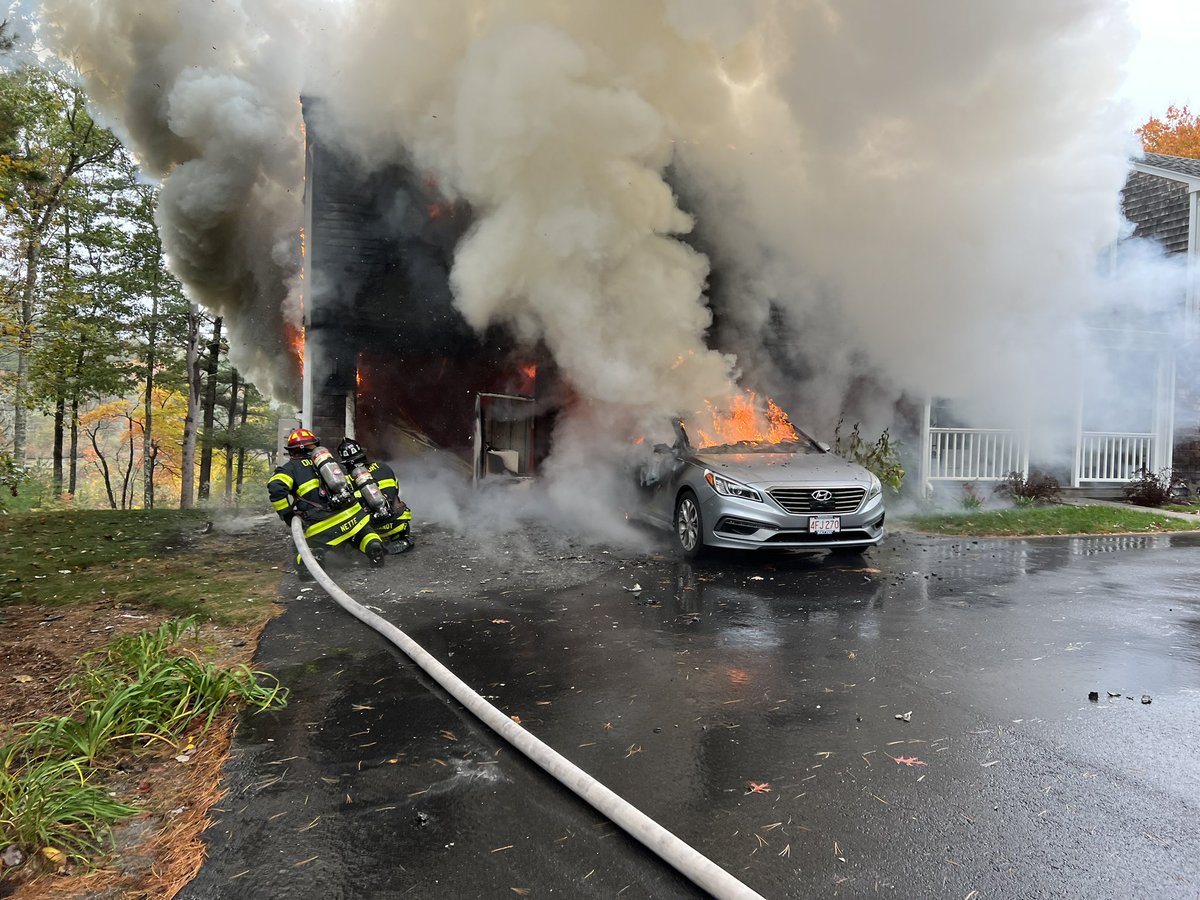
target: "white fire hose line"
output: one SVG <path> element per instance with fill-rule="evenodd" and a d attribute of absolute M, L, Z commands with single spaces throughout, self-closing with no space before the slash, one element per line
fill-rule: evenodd
<path fill-rule="evenodd" d="M 343 609 L 388 639 L 458 701 L 504 739 L 611 821 L 618 825 L 695 884 L 720 900 L 765 900 L 760 895 L 657 823 L 526 730 L 479 695 L 397 627 L 359 604 L 336 584 L 317 563 L 304 537 L 300 517 L 292 519 L 292 533 L 298 552 L 317 582 Z"/>

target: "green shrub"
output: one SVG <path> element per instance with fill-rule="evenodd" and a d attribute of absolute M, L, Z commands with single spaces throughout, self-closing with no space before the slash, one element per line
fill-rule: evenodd
<path fill-rule="evenodd" d="M 1171 469 L 1164 469 L 1156 473 L 1146 468 L 1137 470 L 1135 478 L 1123 487 L 1124 496 L 1129 502 L 1140 506 L 1161 507 L 1187 493 L 1186 483 L 1174 477 Z"/>
<path fill-rule="evenodd" d="M 861 436 L 859 423 L 855 423 L 848 437 L 843 438 L 842 433 L 843 421 L 839 421 L 834 433 L 833 451 L 840 456 L 862 465 L 879 478 L 881 482 L 895 493 L 900 491 L 906 472 L 900 458 L 900 443 L 891 441 L 889 429 L 885 429 L 873 443 L 869 443 Z"/>
<path fill-rule="evenodd" d="M 12 500 L 19 496 L 21 486 L 28 480 L 29 476 L 25 468 L 18 465 L 12 454 L 6 451 L 0 450 L 0 513 L 7 511 L 12 504 Z"/>
<path fill-rule="evenodd" d="M 1004 481 L 996 486 L 993 493 L 998 495 L 1010 497 L 1015 505 L 1022 507 L 1055 502 L 1061 497 L 1061 485 L 1054 476 L 1035 470 L 1027 475 L 1018 471 L 1010 472 Z"/>

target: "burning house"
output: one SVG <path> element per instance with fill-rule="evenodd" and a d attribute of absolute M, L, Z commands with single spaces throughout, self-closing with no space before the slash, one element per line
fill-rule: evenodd
<path fill-rule="evenodd" d="M 303 281 L 304 329 L 296 336 L 302 383 L 302 422 L 328 441 L 347 435 L 394 456 L 419 446 L 435 446 L 456 455 L 480 477 L 500 471 L 516 475 L 532 475 L 547 452 L 556 391 L 553 365 L 537 350 L 521 349 L 503 326 L 476 333 L 452 304 L 449 274 L 455 246 L 471 223 L 470 210 L 463 204 L 446 202 L 435 183 L 400 163 L 381 171 L 366 169 L 334 142 L 321 139 L 319 101 L 305 98 L 306 141 Z"/>

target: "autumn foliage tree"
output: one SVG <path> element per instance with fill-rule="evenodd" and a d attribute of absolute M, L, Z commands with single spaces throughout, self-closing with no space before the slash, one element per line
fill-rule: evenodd
<path fill-rule="evenodd" d="M 1145 152 L 1200 159 L 1200 114 L 1192 114 L 1186 104 L 1179 107 L 1171 104 L 1163 118 L 1153 117 L 1136 130 Z"/>

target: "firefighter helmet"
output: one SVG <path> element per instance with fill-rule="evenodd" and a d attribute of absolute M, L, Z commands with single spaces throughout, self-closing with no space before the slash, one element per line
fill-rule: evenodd
<path fill-rule="evenodd" d="M 338 446 L 338 454 L 343 463 L 350 464 L 365 463 L 366 457 L 366 452 L 363 447 L 354 440 L 349 438 L 344 438 Z"/>
<path fill-rule="evenodd" d="M 287 450 L 291 451 L 307 449 L 318 444 L 319 441 L 315 434 L 308 430 L 303 428 L 298 428 L 289 433 L 286 443 Z"/>

